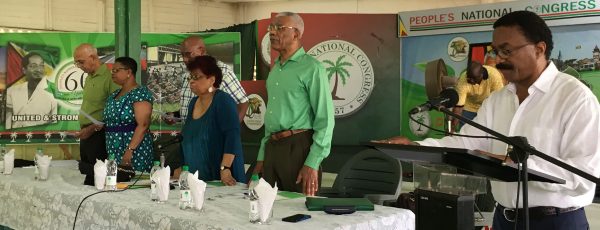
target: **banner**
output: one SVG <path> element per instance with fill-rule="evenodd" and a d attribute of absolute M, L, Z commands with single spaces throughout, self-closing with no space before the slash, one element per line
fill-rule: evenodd
<path fill-rule="evenodd" d="M 101 61 L 111 67 L 115 58 L 113 33 L 11 33 L 0 36 L 0 143 L 22 144 L 33 143 L 78 143 L 73 134 L 79 130 L 78 116 L 87 74 L 75 66 L 72 55 L 75 48 L 82 43 L 91 43 L 97 48 Z M 179 45 L 189 34 L 142 34 L 142 51 L 140 57 L 141 77 L 140 82 L 152 91 L 154 97 L 151 130 L 156 138 L 163 133 L 175 135 L 181 128 L 177 125 L 168 125 L 162 122 L 161 113 L 178 111 L 181 107 L 179 103 L 182 81 L 181 77 L 185 69 L 179 49 Z M 240 77 L 240 33 L 200 33 L 206 42 L 207 53 L 232 66 L 236 75 Z"/>
<path fill-rule="evenodd" d="M 304 21 L 305 29 L 301 42 L 306 53 L 314 57 L 321 62 L 326 69 L 334 105 L 335 123 L 332 144 L 337 145 L 358 146 L 361 142 L 394 135 L 398 135 L 400 128 L 400 104 L 399 53 L 399 39 L 394 31 L 389 29 L 396 27 L 396 14 L 300 14 Z M 273 64 L 278 55 L 274 50 L 269 49 L 269 36 L 267 30 L 270 20 L 260 20 L 257 26 L 261 62 Z M 247 132 L 262 137 L 265 131 Z M 277 14 L 273 13 L 272 18 Z"/>
<path fill-rule="evenodd" d="M 555 26 L 585 24 L 600 23 L 600 4 L 595 0 L 539 0 L 535 1 L 514 1 L 503 3 L 488 4 L 429 10 L 405 12 L 398 13 L 398 36 L 401 37 L 471 32 L 482 31 L 491 31 L 493 23 L 502 16 L 513 11 L 523 10 L 532 11 L 544 18 L 549 26 Z"/>
<path fill-rule="evenodd" d="M 424 72 L 426 63 L 433 60 L 442 59 L 446 65 L 446 70 L 449 76 L 457 77 L 466 69 L 469 59 L 476 60 L 484 64 L 494 65 L 492 59 L 485 58 L 487 53 L 491 48 L 487 46 L 492 40 L 492 32 L 482 32 L 460 33 L 402 38 L 402 111 L 407 112 L 412 108 L 427 101 Z M 600 35 L 600 30 L 597 25 L 556 26 L 550 28 L 553 34 L 554 47 L 550 58 L 559 70 L 574 76 L 591 88 L 594 94 L 600 98 L 600 51 L 598 39 Z M 403 117 L 402 124 L 402 135 L 415 139 L 422 139 L 428 137 L 439 137 L 443 134 L 433 131 Z M 417 114 L 416 119 L 437 128 L 443 128 L 444 118 L 440 112 L 427 112 Z"/>

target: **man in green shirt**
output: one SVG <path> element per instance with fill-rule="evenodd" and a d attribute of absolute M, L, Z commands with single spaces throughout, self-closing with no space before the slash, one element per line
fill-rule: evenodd
<path fill-rule="evenodd" d="M 81 160 L 79 164 L 79 169 L 82 174 L 86 174 L 85 185 L 94 185 L 93 166 L 97 159 L 103 160 L 107 158 L 105 142 L 105 132 L 102 125 L 95 124 L 82 113 L 86 113 L 98 121 L 103 121 L 103 112 L 108 95 L 120 88 L 112 81 L 111 72 L 106 65 L 101 63 L 96 49 L 90 44 L 85 43 L 80 45 L 75 49 L 73 57 L 76 66 L 88 74 L 83 90 L 83 98 L 79 114 L 80 130 L 77 135 L 80 139 L 80 152 Z"/>
<path fill-rule="evenodd" d="M 315 195 L 319 188 L 319 168 L 322 161 L 330 152 L 332 135 L 334 126 L 334 117 L 333 104 L 328 80 L 325 69 L 320 62 L 306 53 L 300 42 L 304 29 L 304 24 L 302 19 L 298 14 L 289 12 L 278 13 L 269 26 L 271 48 L 279 53 L 279 57 L 275 62 L 267 80 L 268 101 L 265 119 L 265 136 L 262 140 L 257 159 L 256 173 L 263 171 L 263 176 L 272 186 L 276 181 L 280 190 L 300 192 L 310 196 Z"/>

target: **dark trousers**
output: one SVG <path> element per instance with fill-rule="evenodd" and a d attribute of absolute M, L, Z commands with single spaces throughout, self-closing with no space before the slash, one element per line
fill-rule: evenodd
<path fill-rule="evenodd" d="M 105 137 L 105 132 L 103 128 L 102 130 L 98 131 L 93 134 L 87 139 L 80 141 L 80 156 L 81 160 L 79 163 L 79 169 L 81 173 L 86 175 L 84 183 L 86 185 L 94 185 L 94 171 L 93 166 L 96 162 L 96 159 L 103 160 L 107 159 L 107 155 Z"/>
<path fill-rule="evenodd" d="M 310 146 L 312 145 L 312 137 L 313 131 L 306 131 L 276 141 L 272 140 L 267 141 L 265 148 L 265 152 L 263 166 L 263 178 L 273 186 L 276 182 L 279 190 L 297 192 L 302 193 L 302 183 L 296 184 L 296 180 L 301 169 L 302 168 L 310 150 Z M 320 188 L 321 182 L 321 170 L 319 170 L 318 180 Z"/>
<path fill-rule="evenodd" d="M 589 226 L 584 209 L 582 208 L 577 210 L 561 214 L 545 216 L 541 218 L 529 218 L 529 229 L 532 230 L 588 230 Z M 500 209 L 496 208 L 495 210 L 492 229 L 497 230 L 511 230 L 515 229 L 514 222 L 511 222 L 506 219 Z M 517 230 L 524 229 L 524 222 L 521 217 L 518 222 Z"/>

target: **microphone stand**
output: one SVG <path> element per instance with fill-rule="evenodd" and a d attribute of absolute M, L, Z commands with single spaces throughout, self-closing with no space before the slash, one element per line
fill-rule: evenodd
<path fill-rule="evenodd" d="M 181 136 L 176 136 L 175 139 L 173 139 L 164 144 L 160 144 L 157 146 L 160 153 L 159 159 L 161 167 L 165 168 L 164 167 L 165 161 L 166 161 L 165 156 L 165 152 L 164 148 L 171 145 L 181 142 L 183 137 Z"/>
<path fill-rule="evenodd" d="M 537 150 L 527 142 L 526 137 L 518 136 L 508 137 L 462 116 L 454 113 L 442 106 L 437 106 L 436 108 L 443 113 L 458 119 L 464 122 L 499 139 L 503 142 L 513 147 L 513 150 L 508 152 L 511 159 L 515 162 L 522 163 L 521 177 L 523 178 L 523 208 L 524 212 L 525 230 L 529 229 L 528 191 L 528 173 L 527 160 L 530 155 L 533 155 L 562 168 L 577 175 L 595 183 L 596 184 L 600 184 L 600 178 L 597 178 L 590 174 L 552 157 L 545 154 Z"/>

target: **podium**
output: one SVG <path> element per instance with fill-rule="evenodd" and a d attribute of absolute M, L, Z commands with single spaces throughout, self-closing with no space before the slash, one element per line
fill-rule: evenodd
<path fill-rule="evenodd" d="M 498 159 L 484 155 L 472 150 L 453 148 L 375 143 L 368 142 L 363 144 L 396 158 L 417 164 L 439 165 L 448 166 L 478 174 L 491 179 L 507 182 L 514 182 L 518 180 L 519 172 L 515 163 L 504 163 Z M 416 207 L 416 230 L 440 229 L 473 229 L 474 225 L 474 202 L 473 195 L 464 190 L 450 189 L 440 189 L 429 182 L 427 188 L 419 188 L 415 189 Z M 529 168 L 528 173 L 529 181 L 537 181 L 542 182 L 564 184 L 565 180 Z"/>

